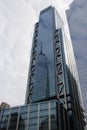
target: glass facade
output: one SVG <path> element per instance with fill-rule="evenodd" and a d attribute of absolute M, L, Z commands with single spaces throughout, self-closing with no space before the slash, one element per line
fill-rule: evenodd
<path fill-rule="evenodd" d="M 51 19 L 54 19 L 54 12 L 53 10 L 55 9 L 51 8 L 50 9 L 48 8 L 49 9 L 44 11 L 46 12 L 43 11 L 40 13 L 39 22 L 38 34 L 37 43 L 37 54 L 39 50 L 40 43 L 42 43 L 43 47 L 43 53 L 46 55 L 47 59 L 48 75 L 48 83 L 47 87 L 49 87 L 49 97 L 52 97 L 56 95 L 55 86 L 55 72 L 54 65 L 55 67 L 54 62 L 54 46 L 53 41 L 54 35 L 53 37 L 54 28 L 54 24 L 55 24 L 53 20 Z"/>
<path fill-rule="evenodd" d="M 51 99 L 55 99 L 59 98 L 58 92 L 59 93 L 60 91 L 61 97 L 62 98 L 60 98 L 63 103 L 66 104 L 66 87 L 68 90 L 68 82 L 66 86 L 66 79 L 65 79 L 67 76 L 65 59 L 63 39 L 62 29 L 63 23 L 60 17 L 57 13 L 53 7 L 48 7 L 48 8 L 42 11 L 41 11 L 38 24 L 37 22 L 35 28 L 33 40 L 32 50 L 30 67 L 28 81 L 27 89 L 26 94 L 26 104 L 31 103 L 43 101 Z"/>
<path fill-rule="evenodd" d="M 35 102 L 43 100 L 47 100 L 48 99 L 56 96 L 55 78 L 55 69 L 54 52 L 54 35 L 53 33 L 55 29 L 54 26 L 55 26 L 55 22 L 51 19 L 54 19 L 54 8 L 49 7 L 47 10 L 41 12 L 39 19 L 39 23 L 35 25 L 35 32 L 33 40 L 32 55 L 31 56 L 31 65 L 29 74 L 28 85 L 26 96 L 26 101 L 27 103 L 31 102 Z M 32 98 L 29 90 L 30 88 L 31 90 L 31 75 L 33 80 L 32 82 L 33 86 L 32 93 Z M 35 67 L 35 71 L 34 72 L 32 77 L 31 67 L 32 69 L 32 61 Z M 44 55 L 39 54 L 41 49 L 41 45 L 42 47 L 42 52 Z M 35 50 L 35 60 L 33 56 L 34 51 L 33 50 Z M 31 96 L 31 101 L 30 99 Z M 36 43 L 36 47 L 35 45 Z"/>
<path fill-rule="evenodd" d="M 41 51 L 40 54 L 37 55 L 36 65 L 35 68 L 34 82 L 33 85 L 34 83 L 33 94 L 32 98 L 33 102 L 40 100 L 38 101 L 45 99 L 49 94 L 48 83 L 47 85 L 48 81 L 47 82 L 48 78 L 47 80 L 48 74 L 47 61 L 47 57 L 45 55 L 45 53 L 44 55 Z"/>
<path fill-rule="evenodd" d="M 7 109 L 3 109 L 1 118 L 0 123 L 0 130 L 84 130 L 84 117 L 83 113 L 82 102 L 80 96 L 80 90 L 78 77 L 76 69 L 75 61 L 72 46 L 70 42 L 67 39 L 64 33 L 63 27 L 63 23 L 55 8 L 51 6 L 46 9 L 40 12 L 39 22 L 35 24 L 35 30 L 34 34 L 33 41 L 31 56 L 30 68 L 29 72 L 27 89 L 26 94 L 26 98 L 25 105 L 24 106 Z"/>
<path fill-rule="evenodd" d="M 65 34 L 63 26 L 63 22 L 60 17 L 55 8 L 50 6 L 40 12 L 39 21 L 39 22 L 35 24 L 35 28 L 33 40 L 30 67 L 28 79 L 27 91 L 26 92 L 26 98 L 25 103 L 28 104 L 38 102 L 54 100 L 54 99 L 57 100 L 66 108 L 69 126 L 70 127 L 66 129 L 75 130 L 84 130 L 84 118 L 82 102 L 81 95 L 80 86 L 77 72 L 75 60 L 72 45 L 70 41 L 67 38 Z M 59 130 L 64 128 L 61 126 L 61 122 L 60 120 L 59 126 Z M 48 122 L 48 118 L 44 119 L 43 118 L 43 122 Z M 52 120 L 55 120 L 52 115 Z M 58 113 L 59 118 L 60 116 L 61 114 Z M 47 123 L 46 128 L 48 128 L 48 124 Z M 56 130 L 56 126 L 55 124 L 55 128 Z M 64 118 L 63 121 L 64 123 Z"/>
<path fill-rule="evenodd" d="M 29 105 L 22 106 L 9 109 L 4 109 L 2 112 L 2 114 L 0 122 L 0 130 L 58 130 L 59 128 L 58 111 L 60 107 L 60 106 L 56 100 L 53 101 L 48 101 L 40 103 L 36 103 Z M 61 106 L 61 111 L 63 118 L 65 117 L 64 112 L 65 114 L 65 109 L 62 107 Z M 62 117 L 60 116 L 61 121 L 62 121 Z M 64 124 L 61 122 L 63 127 Z M 65 130 L 64 128 L 63 130 Z"/>

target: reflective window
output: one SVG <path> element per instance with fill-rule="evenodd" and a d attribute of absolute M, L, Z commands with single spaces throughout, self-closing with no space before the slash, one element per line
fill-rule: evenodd
<path fill-rule="evenodd" d="M 29 129 L 27 130 L 37 130 L 37 125 L 29 125 Z"/>
<path fill-rule="evenodd" d="M 37 111 L 35 112 L 30 112 L 29 118 L 37 117 L 38 116 L 38 112 Z"/>
<path fill-rule="evenodd" d="M 1 121 L 2 122 L 7 122 L 9 117 L 9 115 L 5 115 L 7 116 L 2 116 Z"/>
<path fill-rule="evenodd" d="M 34 105 L 30 105 L 30 109 L 31 113 L 33 111 L 38 111 L 38 105 L 36 104 Z"/>
<path fill-rule="evenodd" d="M 1 122 L 0 125 L 0 130 L 6 130 L 8 122 Z"/>
<path fill-rule="evenodd" d="M 53 32 L 54 30 L 53 29 L 54 23 L 52 19 L 54 17 L 53 14 L 53 8 L 50 8 L 45 12 L 40 15 L 40 17 L 38 31 L 37 41 L 36 54 L 35 68 L 34 83 L 33 94 L 32 99 L 35 103 L 35 101 L 39 101 L 47 98 L 48 97 L 56 96 L 55 95 L 55 77 L 54 56 L 54 45 L 53 41 L 54 37 Z"/>
<path fill-rule="evenodd" d="M 47 117 L 40 117 L 40 125 L 39 123 L 40 127 L 39 125 L 39 130 L 49 130 L 49 116 L 45 116 Z"/>
<path fill-rule="evenodd" d="M 2 112 L 2 116 L 0 124 L 0 130 L 6 130 L 8 122 L 10 109 L 4 109 Z"/>
<path fill-rule="evenodd" d="M 21 118 L 23 119 L 27 119 L 27 117 L 28 113 L 22 113 L 24 114 L 20 113 Z"/>
<path fill-rule="evenodd" d="M 11 109 L 4 109 L 3 112 L 3 116 L 6 115 L 8 115 L 10 110 Z"/>
<path fill-rule="evenodd" d="M 40 110 L 43 110 L 48 109 L 48 102 L 46 103 L 42 103 L 40 106 Z"/>
<path fill-rule="evenodd" d="M 22 106 L 24 107 L 20 107 L 20 113 L 27 113 L 28 111 L 28 106 Z"/>
<path fill-rule="evenodd" d="M 49 112 L 48 110 L 43 110 L 45 111 L 40 111 L 40 116 L 46 116 L 50 113 Z"/>
<path fill-rule="evenodd" d="M 11 113 L 14 113 L 19 111 L 19 107 L 15 108 L 13 108 L 11 109 Z"/>
<path fill-rule="evenodd" d="M 52 126 L 52 129 L 51 130 L 56 130 L 54 129 L 53 128 L 55 127 L 56 129 L 55 123 L 57 121 L 56 118 L 56 103 L 55 101 L 51 101 L 49 106 L 49 102 L 47 102 L 36 104 L 30 105 L 30 107 L 28 106 L 23 106 L 19 108 L 21 109 L 17 108 L 11 108 L 10 115 L 10 117 L 7 112 L 8 111 L 4 112 L 6 111 L 3 112 L 8 114 L 6 115 L 2 115 L 0 126 L 0 130 L 6 130 L 6 129 L 8 125 L 8 130 L 16 130 L 17 126 L 18 128 L 18 130 L 26 130 L 28 127 L 28 130 L 38 130 L 39 127 L 39 130 L 49 130 L 49 123 L 53 123 L 51 124 Z M 29 118 L 28 115 L 28 108 L 30 108 L 29 111 Z M 9 122 L 9 127 L 8 124 L 8 120 Z"/>
<path fill-rule="evenodd" d="M 56 102 L 50 102 L 50 108 L 56 108 Z"/>
<path fill-rule="evenodd" d="M 38 120 L 38 118 L 32 118 L 30 119 L 29 120 L 29 125 L 36 124 L 37 124 Z"/>
<path fill-rule="evenodd" d="M 16 129 L 18 117 L 18 112 L 16 112 L 16 109 L 11 110 L 14 112 L 10 114 L 9 125 L 9 130 L 12 129 Z"/>

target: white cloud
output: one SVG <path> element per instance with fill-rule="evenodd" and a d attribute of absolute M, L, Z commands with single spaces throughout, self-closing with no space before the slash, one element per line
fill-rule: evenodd
<path fill-rule="evenodd" d="M 30 50 L 32 42 L 33 29 L 36 18 L 36 16 L 35 12 L 30 4 L 25 2 L 24 0 L 4 0 L 0 1 L 0 43 L 0 102 L 4 101 L 9 103 L 11 106 L 16 105 L 23 104 L 24 102 L 26 88 L 28 71 L 29 66 Z"/>

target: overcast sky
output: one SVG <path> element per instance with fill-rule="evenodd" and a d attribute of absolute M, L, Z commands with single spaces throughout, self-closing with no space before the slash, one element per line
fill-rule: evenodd
<path fill-rule="evenodd" d="M 30 52 L 32 41 L 32 33 L 34 25 L 36 18 L 36 14 L 33 8 L 30 4 L 23 0 L 0 0 L 0 104 L 3 100 L 13 106 L 16 105 L 23 104 L 24 102 L 26 88 L 28 71 L 29 63 Z"/>
<path fill-rule="evenodd" d="M 34 24 L 37 20 L 38 15 L 40 10 L 41 9 L 45 8 L 47 6 L 51 5 L 55 5 L 62 16 L 64 20 L 65 24 L 66 31 L 68 31 L 67 26 L 66 18 L 65 13 L 65 9 L 68 9 L 70 4 L 72 0 L 49 0 L 45 0 L 41 2 L 41 0 L 31 0 L 0 0 L 0 104 L 3 100 L 4 101 L 8 103 L 12 106 L 24 104 L 25 98 L 26 89 L 28 72 L 29 65 L 30 53 L 32 41 L 32 39 Z"/>

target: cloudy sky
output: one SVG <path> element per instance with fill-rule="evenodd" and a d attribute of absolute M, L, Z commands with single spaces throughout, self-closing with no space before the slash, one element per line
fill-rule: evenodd
<path fill-rule="evenodd" d="M 67 14 L 70 28 L 71 36 L 73 43 L 75 54 L 76 59 L 78 67 L 80 78 L 82 90 L 84 96 L 84 101 L 87 102 L 86 93 L 87 95 L 87 89 L 85 85 L 87 83 L 86 79 L 87 75 L 87 68 L 86 70 L 87 64 L 87 60 L 86 56 L 87 52 L 86 50 L 87 46 L 87 16 L 86 12 L 87 4 L 86 0 L 62 0 L 43 0 L 45 1 L 37 0 L 0 0 L 0 104 L 3 100 L 4 101 L 8 103 L 12 106 L 24 104 L 25 98 L 28 70 L 29 66 L 30 52 L 31 48 L 34 25 L 34 24 L 38 19 L 38 15 L 40 10 L 50 5 L 54 5 L 57 9 L 63 19 L 65 26 L 66 33 L 68 34 L 68 29 L 67 22 L 65 14 L 65 10 L 69 9 Z M 72 5 L 71 3 L 73 1 Z M 84 65 L 84 70 L 83 68 Z"/>
<path fill-rule="evenodd" d="M 0 0 L 0 104 L 3 100 L 4 101 L 8 103 L 13 106 L 13 105 L 17 105 L 22 104 L 24 103 L 25 91 L 26 91 L 27 77 L 28 72 L 29 60 L 31 46 L 32 40 L 31 41 L 32 35 L 34 33 L 32 33 L 34 25 L 36 18 L 36 14 L 33 8 L 30 4 L 23 0 Z"/>

